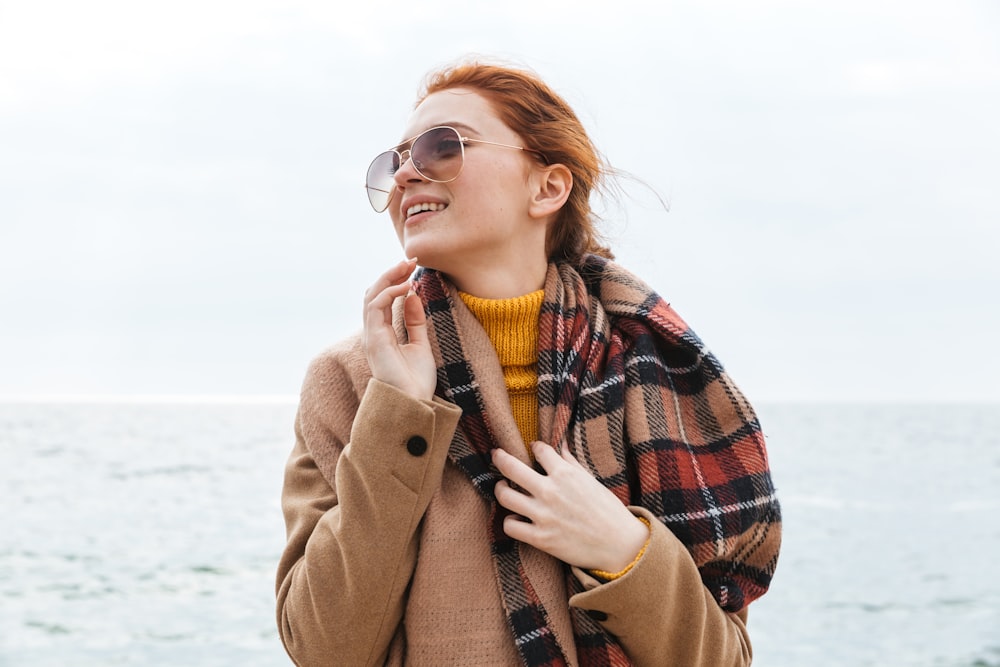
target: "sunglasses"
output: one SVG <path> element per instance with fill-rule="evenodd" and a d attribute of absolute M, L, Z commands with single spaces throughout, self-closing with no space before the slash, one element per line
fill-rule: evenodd
<path fill-rule="evenodd" d="M 398 144 L 397 148 L 409 144 L 409 149 L 400 150 L 392 149 L 377 155 L 369 166 L 366 177 L 366 187 L 370 203 L 374 210 L 379 213 L 386 210 L 396 190 L 395 174 L 409 158 L 418 175 L 429 181 L 443 183 L 454 181 L 460 174 L 464 165 L 465 144 L 476 143 L 519 150 L 534 153 L 546 160 L 541 153 L 529 148 L 464 137 L 455 128 L 448 126 L 439 126 L 431 128 L 411 139 Z"/>

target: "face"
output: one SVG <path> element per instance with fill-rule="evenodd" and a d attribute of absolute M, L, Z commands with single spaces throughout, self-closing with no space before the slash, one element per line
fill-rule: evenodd
<path fill-rule="evenodd" d="M 456 179 L 446 183 L 432 182 L 421 176 L 408 159 L 395 174 L 396 190 L 387 208 L 406 257 L 417 257 L 420 265 L 440 270 L 456 279 L 464 273 L 509 264 L 514 271 L 520 262 L 544 260 L 545 224 L 529 213 L 532 172 L 541 166 L 529 152 L 474 142 L 465 143 L 464 167 Z M 453 89 L 430 94 L 415 110 L 402 135 L 406 140 L 432 127 L 443 125 L 455 127 L 463 137 L 524 147 L 524 141 L 500 120 L 485 97 L 471 90 Z"/>

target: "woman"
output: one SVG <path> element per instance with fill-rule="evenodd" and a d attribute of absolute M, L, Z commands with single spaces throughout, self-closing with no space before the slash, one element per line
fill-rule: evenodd
<path fill-rule="evenodd" d="M 746 629 L 747 605 L 765 592 L 775 568 L 781 520 L 757 417 L 720 365 L 662 299 L 614 262 L 595 234 L 588 200 L 605 170 L 573 110 L 532 73 L 473 62 L 433 73 L 402 135 L 406 140 L 373 160 L 366 183 L 373 208 L 388 211 L 407 259 L 388 270 L 366 291 L 363 333 L 332 348 L 312 363 L 304 384 L 283 494 L 288 540 L 277 577 L 278 623 L 285 648 L 299 665 L 745 665 L 752 654 Z"/>

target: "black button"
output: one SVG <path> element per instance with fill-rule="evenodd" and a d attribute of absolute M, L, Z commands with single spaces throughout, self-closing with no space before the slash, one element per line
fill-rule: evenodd
<path fill-rule="evenodd" d="M 592 610 L 586 610 L 586 614 L 591 618 L 597 621 L 606 621 L 608 618 L 608 614 L 602 611 L 598 610 L 590 609 Z"/>
<path fill-rule="evenodd" d="M 414 456 L 422 456 L 427 450 L 427 442 L 422 436 L 412 436 L 407 442 L 406 446 L 409 453 Z"/>

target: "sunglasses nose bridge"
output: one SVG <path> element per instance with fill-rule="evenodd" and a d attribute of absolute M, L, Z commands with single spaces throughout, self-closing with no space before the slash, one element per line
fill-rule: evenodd
<path fill-rule="evenodd" d="M 411 149 L 405 149 L 401 151 L 397 151 L 398 159 L 398 166 L 394 174 L 394 179 L 398 182 L 403 181 L 403 182 L 411 180 L 415 177 L 421 179 L 431 180 L 421 171 L 413 157 Z M 411 172 L 406 172 L 407 165 L 409 165 Z"/>

